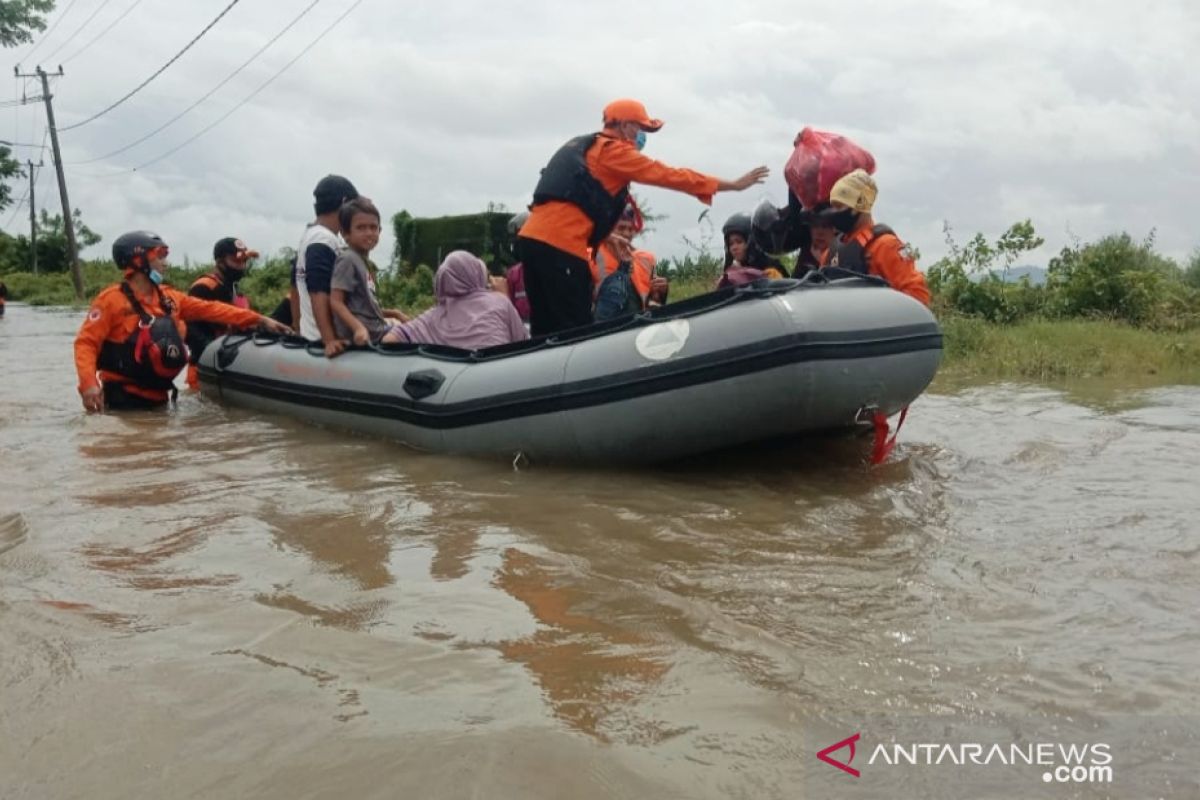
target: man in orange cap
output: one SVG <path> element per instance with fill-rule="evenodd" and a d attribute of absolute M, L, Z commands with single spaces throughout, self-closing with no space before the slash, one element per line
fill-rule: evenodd
<path fill-rule="evenodd" d="M 607 105 L 602 113 L 603 130 L 571 139 L 558 150 L 547 164 L 535 189 L 530 215 L 520 231 L 518 241 L 523 264 L 527 296 L 531 309 L 531 331 L 536 337 L 591 323 L 591 277 L 587 249 L 597 247 L 611 233 L 627 203 L 630 183 L 635 182 L 686 192 L 708 205 L 717 191 L 740 191 L 763 181 L 770 171 L 761 165 L 732 182 L 684 168 L 673 168 L 641 154 L 647 133 L 658 131 L 664 123 L 649 116 L 642 102 L 622 98 Z"/>

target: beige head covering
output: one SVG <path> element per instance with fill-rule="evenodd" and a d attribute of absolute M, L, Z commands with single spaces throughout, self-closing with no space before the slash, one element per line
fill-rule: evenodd
<path fill-rule="evenodd" d="M 838 180 L 833 186 L 830 193 L 830 202 L 839 202 L 858 212 L 870 213 L 877 196 L 877 187 L 873 178 L 864 169 L 856 169 Z"/>

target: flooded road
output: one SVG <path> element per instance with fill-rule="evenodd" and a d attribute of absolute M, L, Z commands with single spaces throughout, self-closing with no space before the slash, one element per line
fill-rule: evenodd
<path fill-rule="evenodd" d="M 554 470 L 414 454 L 397 446 L 222 407 L 186 392 L 170 413 L 84 416 L 79 405 L 70 350 L 81 313 L 9 306 L 0 342 L 0 798 L 787 797 L 1200 797 L 1200 483 L 1200 387 L 1172 387 L 1088 396 L 1037 387 L 984 386 L 918 400 L 887 465 L 869 470 L 863 442 L 821 438 L 637 472 Z M 1012 755 L 1039 746 L 1106 743 L 1112 776 L 1054 777 L 1065 756 L 1027 763 Z M 882 745 L 951 744 L 957 753 L 933 763 L 890 763 Z M 1006 757 L 966 763 L 959 745 L 1002 743 Z M 818 759 L 815 753 L 858 732 L 857 749 L 830 753 L 860 776 Z"/>

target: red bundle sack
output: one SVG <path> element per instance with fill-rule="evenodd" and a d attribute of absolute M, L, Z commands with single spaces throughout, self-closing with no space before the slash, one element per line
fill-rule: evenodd
<path fill-rule="evenodd" d="M 875 169 L 875 160 L 871 154 L 844 136 L 805 127 L 795 139 L 795 148 L 784 169 L 786 183 L 805 209 L 811 209 L 820 203 L 828 202 L 830 191 L 837 180 L 855 169 L 860 168 L 873 175 Z"/>

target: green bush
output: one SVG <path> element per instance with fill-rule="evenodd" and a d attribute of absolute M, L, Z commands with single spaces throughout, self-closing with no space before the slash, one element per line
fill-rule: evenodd
<path fill-rule="evenodd" d="M 386 273 L 379 273 L 377 277 L 377 296 L 382 307 L 387 308 L 398 308 L 407 312 L 418 312 L 426 309 L 434 304 L 434 270 L 422 263 L 406 273 L 394 270 Z"/>
<path fill-rule="evenodd" d="M 1136 326 L 1163 329 L 1183 329 L 1195 325 L 1200 311 L 1200 291 L 1184 282 L 1184 274 L 1174 262 L 1154 252 L 1152 238 L 1138 244 L 1126 233 L 1108 236 L 1094 243 L 1066 248 L 1050 262 L 1045 290 L 1047 297 L 1046 312 L 1052 317 L 1092 317 L 1122 320 Z"/>
<path fill-rule="evenodd" d="M 926 271 L 934 310 L 939 317 L 966 316 L 1004 325 L 1037 318 L 1072 319 L 1111 319 L 1135 326 L 1164 330 L 1184 330 L 1200 325 L 1200 286 L 1192 284 L 1192 269 L 1200 276 L 1200 267 L 1193 264 L 1185 274 L 1173 261 L 1153 251 L 1153 236 L 1138 244 L 1127 234 L 1111 235 L 1093 243 L 1069 246 L 1050 262 L 1045 285 L 1035 286 L 1025 277 L 1015 283 L 1005 279 L 1005 273 L 1018 256 L 1043 244 L 1028 220 L 1014 225 L 995 243 L 988 243 L 980 233 L 963 248 L 946 232 L 950 253 Z"/>

